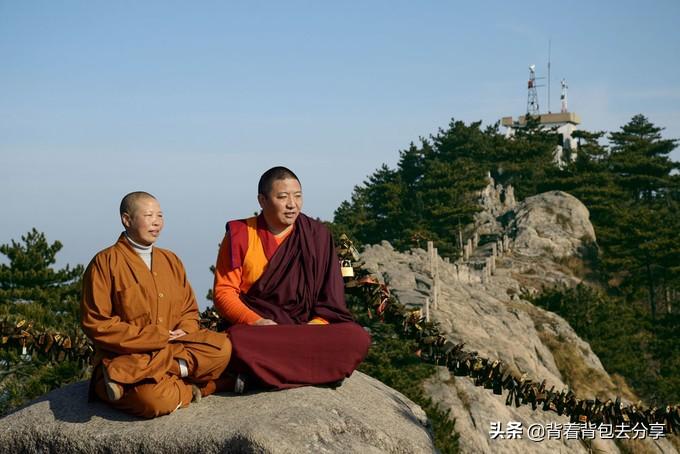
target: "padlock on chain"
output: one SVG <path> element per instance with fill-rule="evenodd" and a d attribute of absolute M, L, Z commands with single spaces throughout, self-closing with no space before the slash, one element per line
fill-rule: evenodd
<path fill-rule="evenodd" d="M 354 269 L 353 269 L 351 261 L 347 259 L 345 259 L 340 261 L 341 263 L 341 273 L 343 278 L 347 278 L 354 277 Z"/>

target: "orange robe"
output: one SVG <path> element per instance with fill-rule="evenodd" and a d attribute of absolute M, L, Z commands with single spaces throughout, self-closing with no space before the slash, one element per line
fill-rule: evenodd
<path fill-rule="evenodd" d="M 182 264 L 178 257 L 170 251 L 156 247 L 152 250 L 151 271 L 122 235 L 115 244 L 97 254 L 88 266 L 83 277 L 83 292 L 81 304 L 81 323 L 84 331 L 92 340 L 96 348 L 95 365 L 92 382 L 92 392 L 107 402 L 100 367 L 105 367 L 111 379 L 124 386 L 125 392 L 121 400 L 109 402 L 112 406 L 140 416 L 151 417 L 172 412 L 179 406 L 186 406 L 192 401 L 191 383 L 202 383 L 217 379 L 227 366 L 231 352 L 231 343 L 225 334 L 200 329 L 197 303 Z M 180 377 L 178 359 L 183 359 L 188 366 L 189 376 L 185 379 Z M 187 334 L 174 341 L 169 342 L 169 330 L 183 329 Z"/>
<path fill-rule="evenodd" d="M 230 235 L 226 234 L 221 244 L 217 260 L 214 279 L 213 298 L 215 306 L 222 317 L 232 324 L 252 324 L 262 318 L 262 317 L 243 303 L 240 298 L 240 293 L 247 293 L 250 288 L 263 274 L 269 263 L 264 251 L 262 241 L 257 232 L 257 217 L 255 216 L 247 219 L 248 245 L 242 266 L 237 268 L 232 268 L 230 252 L 231 248 Z M 292 228 L 278 236 L 272 236 L 278 248 L 292 232 Z M 311 320 L 309 324 L 328 324 L 323 318 L 317 316 Z"/>

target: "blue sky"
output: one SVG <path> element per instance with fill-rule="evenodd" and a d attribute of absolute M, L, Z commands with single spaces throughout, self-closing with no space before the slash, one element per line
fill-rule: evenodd
<path fill-rule="evenodd" d="M 166 214 L 166 227 L 158 244 L 175 250 L 184 261 L 201 305 L 212 280 L 208 268 L 214 261 L 226 220 L 250 215 L 257 210 L 256 183 L 261 172 L 274 165 L 288 165 L 300 176 L 305 194 L 305 212 L 329 220 L 334 210 L 377 166 L 396 164 L 399 150 L 447 125 L 451 118 L 489 123 L 525 112 L 527 65 L 537 64 L 539 76 L 545 76 L 549 41 L 552 49 L 552 111 L 559 111 L 559 79 L 568 79 L 570 109 L 581 116 L 584 130 L 616 130 L 638 112 L 665 129 L 666 138 L 680 138 L 680 1 L 413 2 L 244 2 L 0 1 L 0 190 L 3 197 L 0 243 L 9 242 L 35 227 L 64 244 L 59 263 L 87 263 L 96 252 L 112 243 L 121 229 L 116 209 L 122 196 L 131 190 L 146 190 L 157 195 Z M 538 92 L 542 111 L 547 110 L 547 92 Z"/>

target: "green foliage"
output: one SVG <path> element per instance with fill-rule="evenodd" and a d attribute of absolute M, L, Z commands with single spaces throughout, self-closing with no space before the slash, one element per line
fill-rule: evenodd
<path fill-rule="evenodd" d="M 53 269 L 57 253 L 63 248 L 59 241 L 49 244 L 44 234 L 33 229 L 16 242 L 12 239 L 11 244 L 0 245 L 0 252 L 9 259 L 9 264 L 0 264 L 0 318 L 17 321 L 24 320 L 30 321 L 37 330 L 58 332 L 79 332 L 79 306 L 81 282 L 83 267 L 79 265 L 73 268 Z M 49 362 L 40 360 L 36 355 L 24 357 L 8 349 L 1 349 L 0 354 L 0 416 L 27 401 L 62 385 L 80 379 L 84 372 L 81 364 L 76 361 Z"/>
<path fill-rule="evenodd" d="M 680 165 L 668 158 L 678 141 L 661 138 L 661 130 L 641 115 L 636 115 L 619 131 L 609 134 L 610 147 L 600 144 L 605 132 L 576 131 L 573 135 L 579 142 L 577 159 L 561 167 L 554 164 L 553 155 L 560 138 L 555 132 L 541 129 L 537 118 L 528 117 L 526 128 L 517 129 L 515 135 L 509 139 L 499 133 L 497 125 L 482 130 L 478 121 L 469 125 L 452 120 L 448 129 L 401 152 L 397 168 L 391 169 L 384 165 L 353 191 L 351 199 L 342 203 L 335 212 L 334 223 L 338 231 L 343 231 L 361 243 L 377 243 L 386 239 L 399 250 L 423 245 L 425 240 L 434 240 L 442 256 L 456 256 L 460 253 L 459 234 L 470 234 L 463 230 L 479 209 L 476 198 L 488 171 L 497 182 L 513 185 L 519 199 L 549 190 L 563 190 L 580 199 L 589 209 L 601 252 L 595 261 L 595 275 L 610 286 L 611 291 L 631 303 L 645 300 L 653 319 L 661 307 L 672 307 L 667 295 L 680 289 L 680 243 L 676 240 L 680 227 L 680 175 L 673 173 Z"/>
<path fill-rule="evenodd" d="M 676 314 L 669 314 L 654 322 L 648 312 L 585 285 L 580 285 L 572 289 L 560 288 L 544 290 L 540 295 L 532 299 L 533 303 L 558 314 L 567 320 L 581 338 L 589 342 L 593 350 L 602 361 L 609 373 L 617 373 L 626 377 L 635 390 L 648 402 L 657 404 L 680 401 L 680 346 L 677 341 L 677 334 L 680 328 L 680 317 Z"/>
<path fill-rule="evenodd" d="M 493 141 L 491 150 L 485 154 L 486 159 L 478 162 L 486 166 L 496 181 L 504 185 L 511 184 L 515 189 L 515 195 L 520 200 L 540 192 L 539 188 L 549 173 L 555 169 L 554 160 L 555 147 L 560 143 L 560 136 L 551 130 L 546 130 L 540 127 L 538 118 L 529 116 L 526 127 L 517 130 L 511 140 L 499 134 L 497 128 L 487 130 L 488 134 L 492 135 Z"/>
<path fill-rule="evenodd" d="M 457 256 L 460 250 L 457 239 L 460 228 L 472 222 L 474 214 L 478 211 L 477 194 L 485 185 L 488 171 L 500 182 L 513 184 L 520 195 L 532 194 L 550 167 L 557 137 L 553 132 L 540 129 L 536 119 L 530 119 L 528 127 L 518 132 L 514 140 L 509 140 L 499 133 L 497 125 L 482 130 L 480 121 L 469 124 L 452 120 L 447 130 L 441 130 L 429 139 L 422 139 L 419 147 L 412 143 L 408 149 L 400 152 L 400 159 L 395 170 L 384 165 L 377 170 L 361 185 L 356 187 L 349 201 L 344 201 L 335 212 L 334 223 L 339 230 L 362 243 L 375 243 L 386 240 L 399 249 L 425 245 L 420 242 L 431 240 L 436 242 L 440 253 L 446 256 Z"/>
<path fill-rule="evenodd" d="M 31 361 L 24 361 L 20 359 L 16 359 L 11 370 L 0 369 L 0 416 L 7 414 L 28 401 L 36 398 L 66 384 L 87 378 L 83 371 L 82 366 L 78 361 L 72 361 L 68 360 L 56 363 L 37 363 L 33 357 Z"/>
<path fill-rule="evenodd" d="M 0 252 L 10 260 L 10 265 L 0 264 L 0 288 L 3 292 L 2 296 L 14 296 L 21 297 L 26 294 L 30 295 L 37 290 L 47 291 L 59 287 L 61 291 L 66 290 L 64 286 L 69 284 L 69 290 L 74 289 L 73 284 L 77 282 L 83 272 L 83 267 L 79 265 L 72 269 L 67 265 L 64 269 L 56 270 L 50 267 L 56 262 L 56 254 L 61 250 L 62 245 L 59 241 L 49 244 L 44 234 L 34 228 L 21 238 L 24 244 L 12 240 L 10 244 L 0 245 Z"/>
<path fill-rule="evenodd" d="M 654 387 L 653 395 L 659 396 L 659 400 L 664 400 L 666 396 L 674 396 L 674 400 L 666 399 L 670 401 L 680 402 L 680 342 L 678 342 L 678 333 L 680 333 L 680 314 L 666 314 L 654 323 L 654 334 L 650 347 L 651 355 L 655 359 L 656 373 L 658 379 Z"/>
<path fill-rule="evenodd" d="M 630 195 L 634 199 L 651 200 L 669 191 L 669 176 L 673 169 L 678 169 L 679 165 L 669 159 L 669 154 L 677 145 L 678 140 L 665 140 L 661 138 L 661 132 L 663 128 L 656 127 L 642 115 L 636 115 L 617 132 L 612 132 L 609 137 L 612 144 L 610 158 L 611 169 L 619 178 L 620 184 Z"/>
<path fill-rule="evenodd" d="M 598 143 L 604 133 L 590 133 L 578 130 L 574 135 L 580 143 L 577 160 L 561 169 L 555 168 L 547 174 L 540 186 L 541 190 L 558 189 L 566 191 L 578 198 L 588 207 L 597 236 L 600 249 L 600 278 L 609 284 L 611 292 L 631 303 L 645 300 L 652 318 L 656 317 L 659 305 L 668 307 L 667 292 L 679 289 L 680 244 L 677 240 L 677 233 L 680 226 L 679 176 L 671 174 L 680 165 L 670 160 L 669 153 L 675 148 L 677 141 L 661 139 L 661 129 L 653 125 L 643 115 L 637 115 L 619 131 L 609 134 L 610 148 Z"/>
<path fill-rule="evenodd" d="M 9 265 L 0 264 L 0 315 L 13 314 L 26 317 L 38 326 L 49 327 L 56 327 L 66 324 L 77 323 L 82 270 L 81 264 L 71 269 L 68 265 L 62 269 L 56 270 L 52 267 L 56 261 L 56 255 L 63 247 L 59 241 L 49 244 L 44 234 L 34 229 L 21 237 L 22 242 L 11 241 L 11 244 L 0 245 L 0 252 L 9 259 Z"/>
<path fill-rule="evenodd" d="M 479 122 L 468 124 L 452 120 L 448 129 L 401 152 L 397 169 L 390 169 L 385 164 L 354 190 L 351 199 L 342 203 L 335 213 L 334 225 L 361 243 L 377 243 L 385 239 L 398 249 L 424 245 L 424 240 L 433 240 L 443 256 L 459 255 L 459 232 L 466 236 L 464 229 L 479 209 L 477 202 L 478 192 L 485 183 L 484 176 L 489 171 L 497 182 L 513 185 L 519 199 L 548 190 L 563 190 L 580 199 L 589 209 L 601 252 L 596 261 L 596 276 L 611 286 L 611 291 L 631 302 L 646 301 L 653 319 L 661 306 L 670 307 L 666 295 L 680 289 L 680 243 L 676 240 L 680 227 L 680 176 L 673 173 L 680 165 L 668 158 L 678 141 L 661 138 L 661 130 L 641 115 L 636 115 L 619 131 L 609 134 L 610 146 L 601 145 L 604 132 L 575 131 L 574 136 L 580 144 L 576 160 L 560 167 L 553 162 L 554 150 L 560 139 L 557 133 L 540 129 L 537 118 L 528 117 L 526 128 L 518 129 L 510 140 L 498 132 L 498 125 L 482 130 Z"/>
<path fill-rule="evenodd" d="M 447 129 L 400 152 L 400 159 L 395 170 L 384 165 L 354 190 L 350 200 L 343 202 L 335 212 L 334 223 L 339 231 L 346 232 L 361 243 L 377 243 L 385 239 L 398 249 L 424 245 L 425 239 L 434 241 L 442 255 L 456 257 L 459 253 L 458 235 L 469 236 L 465 228 L 479 208 L 476 199 L 488 172 L 499 184 L 513 184 L 518 200 L 549 190 L 562 190 L 580 199 L 588 208 L 597 238 L 597 253 L 589 259 L 589 279 L 603 289 L 602 293 L 583 287 L 570 291 L 546 292 L 537 302 L 565 316 L 579 334 L 590 342 L 608 370 L 625 376 L 646 399 L 677 401 L 680 372 L 677 336 L 680 287 L 680 175 L 680 164 L 669 158 L 679 141 L 661 138 L 662 130 L 642 115 L 637 115 L 613 133 L 577 131 L 572 135 L 580 143 L 575 160 L 558 167 L 553 160 L 556 145 L 560 144 L 560 135 L 541 129 L 537 118 L 527 118 L 527 124 L 510 139 L 499 133 L 498 124 L 482 129 L 479 123 L 466 124 L 452 120 Z M 385 381 L 393 380 L 399 387 L 396 370 L 404 364 L 395 367 L 395 377 L 390 376 L 387 359 L 372 358 L 385 375 Z M 606 136 L 608 144 L 601 143 Z"/>
<path fill-rule="evenodd" d="M 402 393 L 423 408 L 431 422 L 437 449 L 443 453 L 458 453 L 458 440 L 459 436 L 455 431 L 455 420 L 451 419 L 449 410 L 445 411 L 425 395 L 423 387 L 423 382 L 434 374 L 435 366 L 425 363 L 416 355 L 417 345 L 415 341 L 406 339 L 401 331 L 401 327 L 387 320 L 382 321 L 374 317 L 369 317 L 366 311 L 366 304 L 358 300 L 359 296 L 349 295 L 347 299 L 348 304 L 359 324 L 370 329 L 373 341 L 367 357 L 359 367 L 361 371 L 379 380 Z"/>

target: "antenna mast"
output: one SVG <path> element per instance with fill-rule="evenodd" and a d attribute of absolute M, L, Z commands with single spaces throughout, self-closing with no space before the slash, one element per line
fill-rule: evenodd
<path fill-rule="evenodd" d="M 551 113 L 550 101 L 551 95 L 551 39 L 549 39 L 549 52 L 547 68 L 548 70 L 548 113 Z"/>
<path fill-rule="evenodd" d="M 567 90 L 568 88 L 567 84 L 565 79 L 562 79 L 561 84 L 561 97 L 560 95 L 561 103 L 561 112 L 564 113 L 568 112 Z"/>
<path fill-rule="evenodd" d="M 536 80 L 535 65 L 531 64 L 529 67 L 530 74 L 528 82 L 528 90 L 527 113 L 528 115 L 537 116 L 539 113 L 539 109 L 537 89 Z"/>

